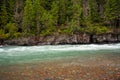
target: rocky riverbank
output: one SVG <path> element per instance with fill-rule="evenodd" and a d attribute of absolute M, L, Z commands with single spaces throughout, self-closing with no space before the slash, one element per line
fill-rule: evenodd
<path fill-rule="evenodd" d="M 92 35 L 85 33 L 81 34 L 75 34 L 71 35 L 65 34 L 59 34 L 51 35 L 43 37 L 41 36 L 27 37 L 23 37 L 15 39 L 7 40 L 4 41 L 3 44 L 12 45 L 28 46 L 37 45 L 51 45 L 66 44 L 88 44 L 95 43 L 99 44 L 106 43 L 115 43 L 120 42 L 120 32 L 119 34 L 109 33 L 96 35 Z"/>
<path fill-rule="evenodd" d="M 0 66 L 0 80 L 120 80 L 120 73 L 119 57 L 113 58 L 110 61 L 110 56 L 109 59 L 105 57 L 97 57 L 97 59 L 80 60 L 82 59 L 80 58 L 70 59 L 64 60 L 45 62 L 36 63 L 24 64 L 18 65 L 4 66 Z"/>

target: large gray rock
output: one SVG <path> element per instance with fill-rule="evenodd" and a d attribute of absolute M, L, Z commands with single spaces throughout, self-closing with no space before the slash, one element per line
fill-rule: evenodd
<path fill-rule="evenodd" d="M 55 36 L 48 36 L 44 38 L 43 41 L 42 45 L 46 44 L 44 45 L 50 45 L 54 44 L 55 38 Z"/>
<path fill-rule="evenodd" d="M 72 34 L 74 35 L 63 34 L 51 35 L 44 37 L 39 36 L 31 37 L 22 37 L 17 39 L 7 40 L 6 39 L 5 44 L 12 45 L 23 45 L 27 46 L 38 45 L 51 45 L 66 44 L 81 44 L 96 43 L 111 43 L 120 42 L 120 34 L 106 33 L 108 34 L 93 35 L 91 37 L 91 35 L 84 33 L 82 34 Z"/>
<path fill-rule="evenodd" d="M 85 34 L 80 34 L 66 35 L 59 35 L 57 38 L 56 36 L 55 44 L 76 44 L 89 43 L 90 39 L 90 36 L 88 34 L 84 33 Z"/>
<path fill-rule="evenodd" d="M 11 45 L 17 45 L 21 46 L 25 45 L 26 46 L 36 45 L 36 42 L 34 41 L 35 40 L 29 37 L 25 38 L 21 38 L 9 40 L 5 41 L 6 44 Z"/>
<path fill-rule="evenodd" d="M 83 34 L 81 34 L 77 35 L 77 43 L 83 44 L 84 43 L 90 43 L 90 35 L 89 35 L 85 33 Z"/>
<path fill-rule="evenodd" d="M 118 40 L 117 35 L 116 34 L 108 33 L 106 34 L 96 35 L 92 36 L 94 37 L 92 38 L 94 43 L 111 43 L 119 41 Z"/>
<path fill-rule="evenodd" d="M 71 38 L 67 35 L 63 35 L 65 34 L 61 35 L 60 35 L 55 38 L 55 40 L 54 44 L 65 44 L 70 43 L 69 38 Z"/>
<path fill-rule="evenodd" d="M 120 34 L 118 34 L 118 40 L 120 43 Z"/>

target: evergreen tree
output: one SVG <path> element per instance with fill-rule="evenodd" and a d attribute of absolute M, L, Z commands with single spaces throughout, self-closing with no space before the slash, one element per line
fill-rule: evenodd
<path fill-rule="evenodd" d="M 58 18 L 59 18 L 58 23 L 59 24 L 64 24 L 65 23 L 67 19 L 66 18 L 66 8 L 67 8 L 66 4 L 66 0 L 59 0 L 59 4 L 58 2 L 59 7 Z"/>
<path fill-rule="evenodd" d="M 116 26 L 115 24 L 116 22 L 115 21 L 120 19 L 120 0 L 106 0 L 105 14 L 106 21 L 109 22 L 110 26 Z M 112 24 L 113 24 L 114 25 L 112 25 Z"/>
<path fill-rule="evenodd" d="M 15 3 L 15 1 L 13 0 L 8 0 L 8 8 L 9 6 L 8 11 L 8 16 L 9 14 L 8 18 L 9 16 L 9 22 L 13 22 L 14 23 L 15 22 L 14 18 L 15 20 L 14 15 Z"/>
<path fill-rule="evenodd" d="M 102 30 L 104 29 L 105 30 L 104 26 L 114 26 L 112 27 L 116 28 L 120 26 L 120 0 L 1 0 L 0 3 L 0 34 L 2 34 L 3 39 L 4 37 L 6 34 L 8 38 L 9 37 L 15 37 L 11 35 L 15 35 L 18 33 L 22 34 L 24 30 L 25 33 L 35 34 L 37 35 L 41 34 L 46 35 L 51 34 L 55 31 L 67 32 L 71 33 L 83 31 L 84 32 L 88 32 L 92 34 L 101 33 L 101 28 Z M 86 15 L 82 14 L 85 13 Z M 108 27 L 109 30 L 110 27 Z M 59 25 L 59 29 L 58 27 Z M 4 36 L 3 35 L 4 34 L 5 34 Z"/>
<path fill-rule="evenodd" d="M 35 15 L 34 16 L 35 11 L 34 13 L 33 2 L 30 0 L 26 0 L 24 10 L 23 23 L 23 27 L 24 25 L 23 30 L 27 33 L 34 32 L 34 27 L 35 27 L 34 23 Z"/>
<path fill-rule="evenodd" d="M 35 18 L 37 29 L 37 33 L 39 34 L 40 33 L 40 29 L 42 26 L 41 20 L 42 16 L 45 11 L 43 7 L 41 5 L 41 1 L 43 0 L 35 0 L 34 3 L 35 16 Z"/>
<path fill-rule="evenodd" d="M 53 17 L 54 22 L 57 27 L 58 24 L 58 12 L 59 6 L 58 5 L 58 1 L 53 1 L 51 6 L 51 10 L 50 13 Z"/>
<path fill-rule="evenodd" d="M 82 9 L 81 0 L 72 0 L 71 3 L 72 1 L 72 7 L 71 5 L 72 9 L 71 21 L 70 19 L 68 26 L 70 27 L 68 27 L 70 32 L 72 33 L 78 31 L 80 28 L 82 20 L 82 15 L 81 17 L 82 13 Z"/>
<path fill-rule="evenodd" d="M 7 24 L 8 20 L 8 14 L 6 4 L 5 0 L 4 3 L 2 3 L 0 15 L 0 23 L 1 25 L 0 30 L 1 28 L 4 29 L 4 26 Z"/>
<path fill-rule="evenodd" d="M 79 27 L 80 27 L 80 24 L 82 23 L 80 23 L 82 16 L 81 17 L 82 13 L 82 9 L 81 0 L 74 0 L 73 3 L 73 14 L 72 21 L 73 19 L 76 23 L 76 26 Z"/>
<path fill-rule="evenodd" d="M 96 0 L 89 0 L 89 6 L 90 10 L 89 17 L 90 22 L 96 23 L 94 22 L 99 22 L 100 18 L 100 16 L 97 8 L 97 4 Z"/>

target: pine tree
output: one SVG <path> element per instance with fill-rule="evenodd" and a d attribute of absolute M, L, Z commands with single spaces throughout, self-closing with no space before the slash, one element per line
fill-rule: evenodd
<path fill-rule="evenodd" d="M 58 5 L 58 1 L 53 1 L 51 6 L 51 10 L 50 13 L 53 17 L 53 20 L 56 26 L 58 25 L 58 12 L 59 6 Z"/>
<path fill-rule="evenodd" d="M 10 22 L 14 23 L 15 22 L 14 13 L 15 5 L 15 1 L 13 0 L 8 0 L 8 9 L 9 21 Z"/>
<path fill-rule="evenodd" d="M 6 5 L 6 1 L 4 0 L 4 2 L 2 3 L 0 15 L 0 21 L 1 27 L 0 28 L 4 29 L 4 26 L 7 24 L 8 20 L 8 14 Z"/>
<path fill-rule="evenodd" d="M 80 26 L 80 22 L 82 13 L 82 9 L 81 0 L 74 0 L 73 3 L 73 20 L 76 21 L 76 25 L 79 27 Z"/>
<path fill-rule="evenodd" d="M 81 25 L 82 19 L 82 15 L 81 17 L 82 13 L 82 9 L 81 0 L 72 0 L 72 13 L 71 17 L 72 15 L 71 19 L 72 17 L 71 22 L 70 20 L 68 27 L 69 25 L 70 32 L 75 32 L 79 30 Z"/>
<path fill-rule="evenodd" d="M 99 22 L 100 18 L 100 16 L 97 8 L 97 4 L 96 0 L 89 0 L 89 6 L 90 10 L 89 17 L 90 22 L 97 23 L 95 22 Z"/>
<path fill-rule="evenodd" d="M 24 10 L 23 23 L 23 27 L 24 25 L 23 30 L 27 33 L 34 32 L 34 18 L 35 20 L 34 16 L 35 17 L 34 13 L 33 2 L 30 0 L 26 0 Z"/>
<path fill-rule="evenodd" d="M 19 32 L 23 32 L 35 34 L 37 35 L 42 34 L 51 34 L 52 32 L 60 30 L 64 32 L 65 31 L 71 32 L 71 33 L 80 31 L 80 29 L 84 31 L 84 32 L 88 32 L 94 34 L 98 33 L 104 26 L 113 26 L 113 28 L 118 29 L 116 28 L 120 27 L 120 0 L 1 0 L 0 3 L 0 33 L 7 35 L 9 35 L 7 34 L 13 35 Z M 85 14 L 85 15 L 83 14 L 84 12 Z M 59 25 L 59 29 L 58 27 Z"/>
<path fill-rule="evenodd" d="M 43 7 L 41 5 L 41 1 L 43 0 L 35 0 L 34 3 L 35 16 L 35 18 L 37 29 L 37 34 L 41 33 L 40 32 L 40 27 L 41 29 L 42 25 L 41 22 L 42 24 L 41 20 L 42 16 L 45 11 Z"/>
<path fill-rule="evenodd" d="M 65 24 L 66 20 L 67 20 L 66 17 L 66 7 L 67 9 L 66 4 L 66 0 L 59 0 L 58 6 L 59 4 L 59 7 L 58 11 L 59 9 L 58 15 L 59 21 L 58 19 L 58 24 L 61 24 L 59 25 L 64 24 Z"/>
<path fill-rule="evenodd" d="M 106 21 L 109 22 L 110 26 L 116 26 L 115 25 L 116 22 L 114 22 L 118 19 L 119 21 L 120 17 L 120 0 L 106 0 L 105 14 Z M 114 25 L 112 25 L 112 24 L 113 24 Z"/>

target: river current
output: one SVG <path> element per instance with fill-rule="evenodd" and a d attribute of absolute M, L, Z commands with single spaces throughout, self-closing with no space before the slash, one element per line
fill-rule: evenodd
<path fill-rule="evenodd" d="M 4 65 L 19 64 L 26 63 L 43 62 L 51 61 L 62 60 L 67 59 L 78 58 L 82 60 L 89 60 L 98 58 L 99 57 L 95 57 L 98 56 L 100 57 L 102 55 L 101 59 L 104 58 L 111 59 L 111 60 L 116 58 L 120 60 L 120 43 L 118 44 L 100 44 L 102 45 L 94 44 L 78 45 L 53 45 L 37 46 L 11 46 L 1 47 L 0 50 L 0 65 Z"/>

